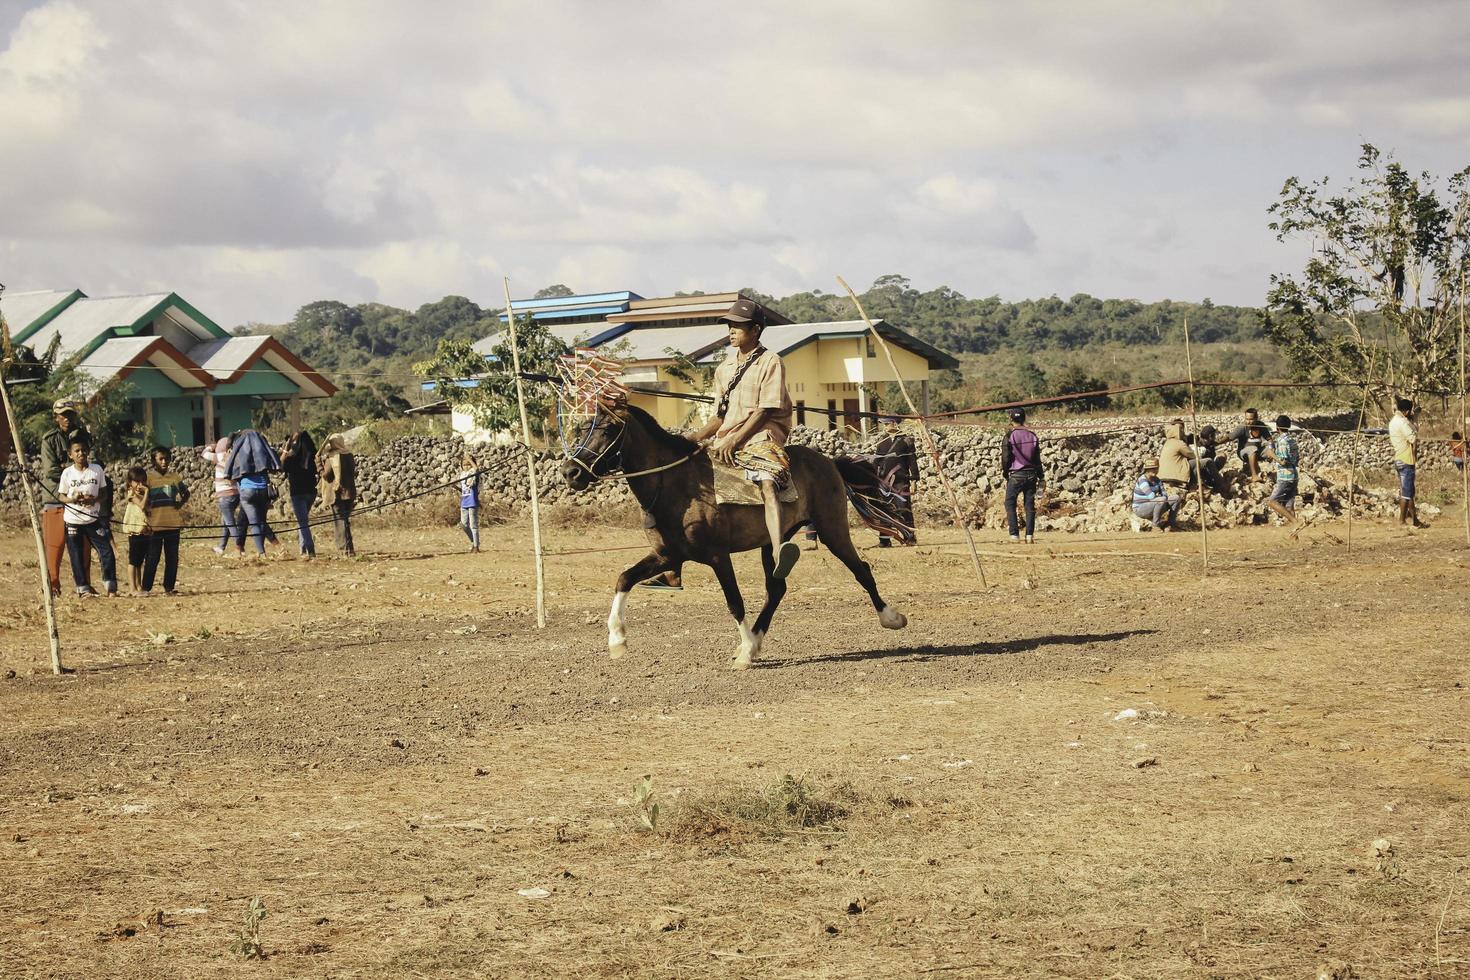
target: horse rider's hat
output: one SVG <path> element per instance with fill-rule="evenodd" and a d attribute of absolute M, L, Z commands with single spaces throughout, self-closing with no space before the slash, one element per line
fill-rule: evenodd
<path fill-rule="evenodd" d="M 759 329 L 766 326 L 765 310 L 754 301 L 744 297 L 740 297 L 735 301 L 727 312 L 720 318 L 722 322 L 738 325 L 750 325 Z"/>

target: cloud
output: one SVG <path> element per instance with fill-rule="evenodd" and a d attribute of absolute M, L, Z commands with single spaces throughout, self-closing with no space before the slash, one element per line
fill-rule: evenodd
<path fill-rule="evenodd" d="M 151 282 L 175 287 L 225 322 L 283 319 L 303 303 L 326 297 L 415 305 L 442 289 L 494 305 L 507 269 L 519 291 L 565 280 L 575 288 L 833 289 L 832 277 L 906 272 L 918 281 L 1013 297 L 1087 291 L 1157 297 L 1204 284 L 1218 301 L 1258 302 L 1275 247 L 1261 215 L 1286 174 L 1349 173 L 1361 138 L 1394 148 L 1410 168 L 1449 173 L 1465 165 L 1470 105 L 1458 95 L 1470 20 L 1454 1 L 1385 5 L 1365 0 L 1158 5 L 1134 1 L 1056 0 L 1043 4 L 962 4 L 941 0 L 718 4 L 705 0 L 645 7 L 566 0 L 435 5 L 434 12 L 388 0 L 200 4 L 191 0 L 0 0 L 0 133 L 4 133 L 5 247 L 10 284 L 136 290 Z M 743 42 L 701 44 L 714 22 Z"/>

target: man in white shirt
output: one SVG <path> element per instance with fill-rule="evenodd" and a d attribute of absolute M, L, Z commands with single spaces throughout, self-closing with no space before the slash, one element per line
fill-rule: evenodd
<path fill-rule="evenodd" d="M 1410 399 L 1396 399 L 1396 411 L 1389 424 L 1388 431 L 1394 454 L 1394 468 L 1399 478 L 1400 485 L 1399 506 L 1401 524 L 1411 523 L 1415 527 L 1424 527 L 1417 518 L 1415 502 L 1415 477 L 1417 458 L 1417 430 L 1413 424 L 1414 404 Z"/>
<path fill-rule="evenodd" d="M 69 453 L 72 464 L 61 471 L 56 497 L 65 505 L 64 518 L 68 551 L 78 597 L 96 596 L 96 592 L 87 582 L 88 560 L 83 554 L 83 542 L 89 542 L 98 555 L 105 587 L 110 598 L 117 595 L 115 559 L 109 525 L 101 520 L 102 506 L 101 497 L 106 486 L 106 474 L 100 465 L 89 463 L 87 442 L 79 439 L 70 442 Z"/>

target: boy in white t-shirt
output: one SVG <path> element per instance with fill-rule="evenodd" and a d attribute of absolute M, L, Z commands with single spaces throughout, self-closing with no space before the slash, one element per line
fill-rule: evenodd
<path fill-rule="evenodd" d="M 98 555 L 105 587 L 110 598 L 117 595 L 115 559 L 109 525 L 101 520 L 102 506 L 101 497 L 106 486 L 106 474 L 100 465 L 89 463 L 87 442 L 73 439 L 68 448 L 72 464 L 61 471 L 56 497 L 65 504 L 64 519 L 68 549 L 74 579 L 79 597 L 96 596 L 96 592 L 87 582 L 87 565 L 82 553 L 82 542 L 89 542 Z"/>

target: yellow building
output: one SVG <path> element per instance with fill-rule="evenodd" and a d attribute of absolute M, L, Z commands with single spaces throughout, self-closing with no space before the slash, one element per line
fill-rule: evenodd
<path fill-rule="evenodd" d="M 921 411 L 928 411 L 929 371 L 957 367 L 956 359 L 881 320 L 874 324 L 888 343 L 898 370 L 897 375 L 869 333 L 865 322 L 857 321 L 769 325 L 762 333 L 761 343 L 782 357 L 797 424 L 867 431 L 865 412 L 906 410 L 903 406 L 873 404 L 876 386 L 901 379 L 912 386 Z M 631 402 L 651 413 L 666 428 L 685 427 L 711 410 L 710 404 L 667 397 L 669 393 L 712 394 L 706 387 L 714 366 L 730 352 L 727 327 L 717 324 L 634 329 L 597 345 L 599 349 L 628 362 L 623 378 L 634 393 Z M 679 370 L 679 361 L 670 351 L 682 352 L 700 371 Z"/>
<path fill-rule="evenodd" d="M 728 352 L 728 328 L 719 320 L 741 294 L 734 292 L 650 298 L 626 291 L 513 301 L 513 309 L 544 323 L 549 331 L 569 345 L 594 349 L 626 363 L 623 379 L 633 392 L 631 402 L 649 412 L 666 428 L 686 428 L 707 417 L 712 404 L 670 395 L 707 395 L 714 368 Z M 909 385 L 922 411 L 928 411 L 929 372 L 958 367 L 955 358 L 881 319 L 874 324 L 889 346 L 898 369 L 897 376 L 861 320 L 796 324 L 764 305 L 767 324 L 761 342 L 782 356 L 798 425 L 868 431 L 866 412 L 907 410 L 905 405 L 874 403 L 881 385 L 901 378 Z M 480 341 L 475 348 L 488 354 L 497 337 Z"/>

